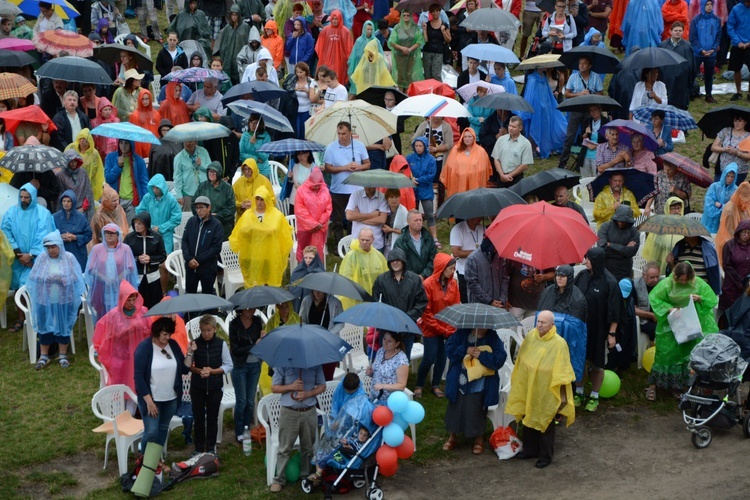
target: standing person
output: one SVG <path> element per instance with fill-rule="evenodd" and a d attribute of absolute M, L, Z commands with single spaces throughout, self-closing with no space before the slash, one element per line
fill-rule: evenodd
<path fill-rule="evenodd" d="M 527 138 L 533 140 L 535 149 L 541 158 L 546 159 L 553 153 L 562 149 L 567 128 L 567 118 L 556 108 L 557 101 L 544 70 L 540 68 L 535 71 L 530 72 L 527 76 L 523 92 L 523 96 L 533 108 L 534 112 L 521 112 L 519 116 L 523 119 L 523 125 Z"/>
<path fill-rule="evenodd" d="M 659 263 L 653 261 L 645 263 L 641 276 L 637 277 L 634 283 L 635 303 L 635 312 L 636 316 L 640 322 L 641 333 L 646 334 L 649 338 L 649 346 L 654 346 L 656 323 L 657 319 L 651 309 L 649 298 L 649 294 L 659 282 L 661 273 Z"/>
<path fill-rule="evenodd" d="M 101 199 L 104 182 L 104 168 L 101 155 L 96 146 L 95 140 L 91 134 L 89 129 L 84 128 L 79 132 L 74 141 L 66 147 L 66 151 L 72 150 L 78 153 L 82 159 L 82 167 L 89 179 L 93 197 L 89 201 L 93 213 L 94 208 L 94 201 Z"/>
<path fill-rule="evenodd" d="M 404 9 L 401 14 L 399 24 L 394 27 L 388 41 L 388 45 L 392 52 L 392 65 L 393 77 L 400 89 L 404 92 L 412 82 L 423 80 L 424 76 L 422 65 L 421 48 L 424 43 L 422 32 L 414 22 L 411 13 L 408 9 Z"/>
<path fill-rule="evenodd" d="M 78 108 L 79 98 L 77 92 L 68 89 L 63 96 L 63 109 L 56 114 L 53 119 L 56 129 L 51 135 L 50 145 L 62 151 L 70 144 L 74 142 L 81 130 L 90 128 L 89 118 Z"/>
<path fill-rule="evenodd" d="M 733 238 L 724 245 L 722 259 L 724 275 L 724 279 L 722 283 L 719 305 L 720 310 L 725 311 L 731 307 L 740 297 L 745 288 L 743 285 L 744 278 L 750 273 L 750 221 L 744 219 L 738 225 Z"/>
<path fill-rule="evenodd" d="M 184 0 L 184 10 L 180 11 L 172 20 L 167 30 L 169 32 L 175 32 L 180 40 L 194 40 L 200 43 L 206 52 L 211 52 L 211 45 L 210 40 L 215 39 L 212 36 L 212 28 L 206 15 L 203 11 L 198 9 L 198 0 Z"/>
<path fill-rule="evenodd" d="M 613 0 L 587 0 L 586 3 L 588 10 L 588 22 L 586 26 L 587 33 L 592 27 L 600 33 L 602 38 L 605 36 L 608 30 L 609 20 L 610 15 L 612 12 Z"/>
<path fill-rule="evenodd" d="M 302 261 L 303 249 L 310 245 L 314 245 L 317 249 L 317 255 L 323 256 L 332 208 L 331 196 L 322 174 L 318 168 L 313 168 L 308 178 L 297 190 L 295 198 L 295 213 L 297 217 L 297 246 L 296 261 Z"/>
<path fill-rule="evenodd" d="M 236 397 L 236 402 L 234 411 L 235 433 L 237 442 L 242 442 L 245 427 L 251 428 L 254 422 L 255 412 L 255 398 L 261 370 L 261 361 L 254 355 L 249 352 L 265 334 L 264 326 L 260 317 L 255 315 L 255 309 L 240 309 L 229 324 L 229 335 L 230 351 L 233 366 L 231 375 Z"/>
<path fill-rule="evenodd" d="M 161 118 L 158 129 L 158 137 L 162 138 L 162 124 L 164 119 L 167 119 L 172 126 L 178 125 L 190 122 L 190 111 L 182 97 L 182 84 L 178 82 L 170 82 L 166 84 L 165 99 L 161 103 L 158 111 Z M 152 146 L 152 150 L 159 146 Z"/>
<path fill-rule="evenodd" d="M 666 105 L 669 103 L 667 89 L 666 85 L 660 79 L 660 72 L 659 68 L 642 68 L 640 81 L 635 85 L 629 107 L 630 115 L 630 119 L 634 118 L 632 112 L 639 107 L 650 106 L 657 104 Z"/>
<path fill-rule="evenodd" d="M 318 105 L 319 99 L 316 81 L 310 77 L 310 66 L 305 62 L 297 62 L 294 67 L 294 73 L 287 78 L 284 83 L 285 89 L 290 90 L 290 86 L 295 93 L 298 105 L 296 121 L 294 127 L 298 139 L 304 140 L 305 132 L 305 123 L 310 116 L 313 103 Z"/>
<path fill-rule="evenodd" d="M 138 105 L 138 97 L 141 86 L 141 81 L 146 75 L 140 73 L 135 69 L 130 69 L 124 72 L 123 78 L 125 82 L 123 86 L 117 88 L 112 97 L 112 105 L 116 110 L 119 121 L 129 121 L 130 115 L 134 112 Z"/>
<path fill-rule="evenodd" d="M 105 97 L 100 97 L 97 107 L 97 118 L 90 121 L 92 129 L 104 123 L 116 123 L 120 121 L 117 110 L 115 110 L 111 102 Z M 108 154 L 117 150 L 118 140 L 114 138 L 106 138 L 98 135 L 94 137 L 94 143 L 99 154 L 104 158 Z M 91 182 L 95 184 L 93 177 Z M 103 173 L 102 178 L 103 181 Z"/>
<path fill-rule="evenodd" d="M 434 241 L 438 244 L 435 215 L 433 184 L 439 176 L 437 169 L 437 163 L 435 157 L 429 153 L 428 138 L 421 136 L 417 136 L 412 141 L 412 146 L 413 152 L 406 157 L 406 160 L 412 173 L 412 181 L 415 185 L 414 192 L 416 196 L 416 203 L 421 203 L 424 214 L 427 221 L 427 226 Z M 403 229 L 400 227 L 394 227 L 394 229 Z"/>
<path fill-rule="evenodd" d="M 352 241 L 349 252 L 347 252 L 341 264 L 339 273 L 361 285 L 368 293 L 373 294 L 373 286 L 376 278 L 388 270 L 388 264 L 382 253 L 372 247 L 374 239 L 371 228 L 360 229 L 357 239 Z M 356 303 L 353 299 L 342 298 L 342 303 L 345 310 Z"/>
<path fill-rule="evenodd" d="M 467 257 L 465 265 L 465 277 L 467 285 L 467 299 L 469 303 L 476 302 L 490 305 L 494 307 L 505 308 L 508 296 L 509 278 L 506 260 L 498 255 L 493 243 L 485 236 L 478 248 Z"/>
<path fill-rule="evenodd" d="M 739 185 L 744 181 L 747 176 L 748 170 L 750 163 L 750 152 L 744 152 L 738 149 L 739 143 L 750 136 L 750 132 L 747 131 L 748 116 L 737 112 L 733 118 L 733 126 L 723 128 L 717 135 L 711 148 L 712 152 L 720 154 L 719 159 L 719 167 L 722 172 L 730 164 L 735 163 L 738 168 L 738 174 L 735 182 Z M 719 172 L 715 171 L 715 181 L 719 176 Z"/>
<path fill-rule="evenodd" d="M 135 142 L 128 140 L 118 139 L 118 151 L 107 155 L 104 164 L 106 181 L 114 190 L 118 192 L 120 204 L 126 213 L 130 222 L 135 214 L 135 209 L 148 191 L 148 172 L 143 158 L 135 152 Z"/>
<path fill-rule="evenodd" d="M 174 188 L 177 198 L 178 203 L 182 205 L 182 211 L 187 212 L 191 211 L 193 200 L 199 184 L 207 180 L 207 167 L 211 162 L 210 157 L 206 149 L 197 145 L 197 141 L 187 141 L 183 143 L 184 149 L 175 156 L 173 168 Z"/>
<path fill-rule="evenodd" d="M 702 4 L 702 11 L 690 21 L 689 39 L 693 50 L 696 74 L 703 63 L 703 72 L 705 84 L 706 102 L 713 104 L 717 102 L 712 96 L 714 73 L 722 35 L 722 22 L 713 12 L 713 6 L 714 0 L 705 0 Z"/>
<path fill-rule="evenodd" d="M 58 14 L 55 11 L 52 4 L 48 2 L 39 2 L 38 4 L 40 13 L 33 28 L 33 34 L 35 37 L 46 31 L 53 31 L 59 29 L 64 29 L 64 25 L 62 20 Z"/>
<path fill-rule="evenodd" d="M 555 268 L 541 269 L 515 261 L 508 260 L 507 271 L 509 276 L 507 309 L 519 322 L 528 317 L 534 316 L 539 309 L 538 304 L 540 296 L 547 286 L 555 277 Z"/>
<path fill-rule="evenodd" d="M 298 190 L 310 176 L 314 168 L 316 168 L 315 161 L 312 151 L 298 151 L 296 152 L 287 172 L 287 182 L 292 183 L 292 188 L 288 198 L 289 200 L 289 213 L 294 214 L 294 207 L 296 200 L 296 195 Z"/>
<path fill-rule="evenodd" d="M 468 256 L 475 250 L 478 249 L 484 237 L 484 227 L 481 217 L 475 217 L 460 222 L 453 226 L 450 233 L 450 238 L 451 254 L 456 260 L 456 268 L 461 299 L 462 303 L 468 303 L 467 285 L 465 275 L 465 267 Z"/>
<path fill-rule="evenodd" d="M 345 325 L 342 323 L 334 323 L 333 319 L 339 314 L 343 313 L 343 307 L 339 299 L 333 295 L 313 289 L 311 293 L 302 298 L 299 310 L 300 324 L 310 324 L 319 325 L 327 329 L 332 333 L 338 336 Z M 323 364 L 323 370 L 326 381 L 333 380 L 335 371 L 339 364 L 335 362 Z"/>
<path fill-rule="evenodd" d="M 369 42 L 376 39 L 374 29 L 374 22 L 367 20 L 361 27 L 361 35 L 358 35 L 355 41 L 347 61 L 348 70 L 347 74 L 350 80 L 357 66 L 365 55 L 365 48 Z M 358 93 L 356 85 L 350 87 L 349 94 L 354 95 Z M 379 49 L 380 54 L 384 54 L 381 46 Z"/>
<path fill-rule="evenodd" d="M 535 34 L 537 29 L 541 28 L 541 20 L 542 12 L 536 4 L 535 0 L 527 0 L 524 6 L 524 10 L 522 14 L 522 35 L 519 54 L 521 60 L 525 60 L 527 55 L 526 50 L 529 37 Z"/>
<path fill-rule="evenodd" d="M 458 143 L 450 151 L 445 161 L 444 166 L 439 176 L 441 182 L 445 187 L 445 195 L 448 199 L 454 194 L 480 188 L 487 187 L 487 183 L 492 173 L 492 169 L 489 157 L 486 152 L 476 140 L 476 132 L 470 127 L 466 127 L 462 133 Z"/>
<path fill-rule="evenodd" d="M 218 266 L 218 260 L 224 239 L 222 226 L 218 219 L 211 214 L 211 203 L 209 198 L 202 196 L 195 200 L 195 207 L 196 215 L 190 218 L 186 224 L 183 234 L 181 247 L 186 269 L 185 283 L 186 293 L 196 293 L 199 283 L 204 294 L 214 295 L 213 285 L 216 278 Z"/>
<path fill-rule="evenodd" d="M 136 4 L 141 37 L 146 44 L 149 40 L 149 35 L 155 41 L 161 44 L 165 43 L 162 36 L 157 15 L 157 11 L 155 7 L 155 0 L 134 0 L 135 6 Z M 147 26 L 147 17 L 151 24 Z"/>
<path fill-rule="evenodd" d="M 687 110 L 693 91 L 693 85 L 696 73 L 696 66 L 691 43 L 686 41 L 687 29 L 686 21 L 675 21 L 670 28 L 671 36 L 662 42 L 661 47 L 672 51 L 685 58 L 685 62 L 664 68 L 663 78 L 669 97 L 670 104 L 680 109 Z M 669 3 L 668 2 L 664 4 L 665 8 Z"/>
<path fill-rule="evenodd" d="M 95 210 L 95 200 L 89 178 L 85 171 L 81 171 L 81 167 L 83 160 L 79 154 L 74 150 L 67 150 L 63 156 L 67 162 L 66 168 L 61 170 L 56 173 L 57 179 L 60 185 L 61 191 L 72 190 L 76 195 L 76 200 L 81 200 L 79 204 L 74 208 L 81 211 L 89 221 L 93 215 Z"/>
<path fill-rule="evenodd" d="M 248 158 L 243 163 L 241 167 L 242 176 L 237 179 L 233 186 L 235 201 L 237 220 L 242 216 L 244 212 L 252 207 L 254 200 L 254 194 L 260 186 L 265 186 L 271 194 L 273 192 L 271 184 L 268 178 L 260 174 L 256 161 L 252 158 Z"/>
<path fill-rule="evenodd" d="M 188 108 L 191 112 L 196 112 L 202 107 L 207 107 L 214 122 L 218 122 L 221 116 L 226 115 L 226 110 L 223 105 L 222 100 L 223 96 L 218 90 L 218 79 L 214 77 L 205 78 L 203 88 L 192 93 L 186 104 Z"/>
<path fill-rule="evenodd" d="M 140 212 L 134 218 L 132 224 L 133 230 L 124 239 L 123 243 L 130 247 L 136 260 L 136 267 L 140 280 L 138 291 L 143 298 L 145 307 L 149 309 L 161 301 L 163 293 L 160 281 L 159 265 L 165 261 L 167 257 L 162 236 L 151 229 L 151 218 L 148 212 Z"/>
<path fill-rule="evenodd" d="M 542 27 L 542 36 L 550 38 L 553 44 L 552 53 L 561 54 L 573 48 L 573 40 L 577 35 L 577 29 L 575 21 L 571 14 L 566 13 L 567 5 L 564 0 L 557 0 L 555 3 L 555 11 L 547 18 Z"/>
<path fill-rule="evenodd" d="M 598 246 L 604 249 L 606 268 L 618 280 L 632 277 L 633 259 L 640 245 L 640 236 L 634 225 L 635 220 L 631 208 L 626 205 L 620 205 L 616 210 L 610 221 L 604 222 L 598 230 Z"/>
<path fill-rule="evenodd" d="M 312 35 L 309 31 L 305 18 L 300 16 L 293 19 L 294 30 L 289 37 L 288 35 L 285 43 L 284 52 L 290 66 L 295 66 L 299 63 L 304 63 L 309 65 L 312 60 L 315 46 L 315 42 Z"/>
<path fill-rule="evenodd" d="M 85 289 L 81 268 L 75 256 L 65 250 L 62 238 L 57 229 L 44 236 L 42 243 L 45 250 L 36 260 L 26 282 L 32 309 L 34 313 L 30 319 L 39 336 L 40 357 L 35 366 L 36 371 L 44 368 L 50 363 L 49 352 L 50 345 L 54 342 L 60 347 L 59 363 L 62 368 L 68 368 L 67 350 L 74 325 L 78 316 L 78 312 Z"/>
<path fill-rule="evenodd" d="M 738 168 L 736 163 L 731 163 L 721 172 L 721 176 L 718 182 L 714 182 L 707 190 L 705 194 L 703 215 L 700 221 L 711 234 L 716 234 L 719 228 L 719 224 L 724 207 L 730 200 L 732 195 L 737 190 L 737 185 L 736 181 Z"/>
<path fill-rule="evenodd" d="M 422 24 L 422 36 L 425 42 L 422 53 L 424 72 L 424 78 L 428 79 L 432 78 L 438 81 L 442 81 L 441 71 L 442 69 L 444 56 L 452 39 L 449 26 L 448 24 L 444 23 L 440 16 L 442 10 L 440 5 L 436 3 L 429 6 L 428 10 L 429 14 L 429 20 Z"/>
<path fill-rule="evenodd" d="M 557 424 L 554 420 L 559 415 L 566 417 L 567 427 L 575 421 L 575 410 L 572 404 L 571 384 L 575 376 L 570 360 L 569 349 L 564 339 L 557 334 L 553 313 L 547 310 L 539 312 L 536 327 L 528 335 L 520 347 L 511 379 L 511 389 L 505 411 L 513 416 L 523 425 L 524 449 L 517 458 L 538 458 L 535 467 L 541 469 L 551 464 L 554 453 L 555 428 Z"/>
<path fill-rule="evenodd" d="M 740 3 L 739 1 L 731 10 L 726 23 L 727 33 L 731 41 L 731 48 L 728 69 L 734 72 L 734 80 L 736 92 L 729 101 L 736 101 L 742 98 L 741 86 L 742 80 L 741 68 L 745 65 L 750 65 L 750 0 L 744 0 Z"/>
<path fill-rule="evenodd" d="M 742 220 L 750 219 L 750 183 L 742 182 L 723 209 L 718 232 L 714 240 L 721 266 L 721 261 L 723 253 L 723 246 L 732 239 L 737 227 Z"/>
<path fill-rule="evenodd" d="M 341 11 L 337 10 L 333 10 L 330 14 L 330 25 L 325 26 L 320 32 L 316 42 L 315 49 L 318 59 L 318 67 L 325 66 L 331 69 L 341 78 L 340 83 L 346 85 L 348 80 L 347 67 L 347 61 L 352 50 L 353 41 L 350 30 L 344 25 Z"/>
<path fill-rule="evenodd" d="M 422 280 L 430 277 L 433 273 L 433 263 L 437 250 L 430 233 L 423 225 L 422 213 L 415 209 L 409 211 L 407 217 L 407 227 L 397 239 L 394 245 L 394 249 L 398 248 L 402 250 L 406 256 L 406 269 L 420 276 Z"/>
<path fill-rule="evenodd" d="M 455 328 L 435 319 L 435 315 L 446 307 L 460 303 L 460 294 L 457 281 L 453 278 L 456 268 L 456 260 L 443 252 L 434 256 L 434 272 L 423 283 L 428 302 L 420 320 L 420 327 L 423 333 L 424 355 L 419 366 L 416 384 L 414 391 L 414 397 L 418 399 L 422 396 L 422 390 L 430 369 L 433 369 L 432 384 L 432 391 L 437 398 L 445 397 L 440 385 L 446 362 L 445 341 L 455 332 Z"/>
<path fill-rule="evenodd" d="M 153 96 L 149 90 L 141 88 L 138 98 L 138 105 L 135 111 L 131 114 L 129 122 L 152 132 L 155 136 L 159 136 L 159 125 L 161 118 L 159 111 L 155 110 L 153 106 Z M 135 151 L 141 158 L 148 158 L 151 148 L 151 143 L 139 142 L 136 145 Z"/>
<path fill-rule="evenodd" d="M 578 63 L 578 71 L 574 71 L 566 83 L 566 89 L 565 98 L 573 98 L 586 95 L 598 94 L 599 95 L 603 94 L 603 86 L 601 76 L 597 73 L 591 71 L 592 63 L 591 57 L 584 55 L 579 58 Z M 567 168 L 567 163 L 570 156 L 570 150 L 576 139 L 579 132 L 579 128 L 586 115 L 584 112 L 568 112 L 568 123 L 565 141 L 558 166 L 558 168 Z"/>
<path fill-rule="evenodd" d="M 559 313 L 572 316 L 584 322 L 587 320 L 587 304 L 586 299 L 582 292 L 574 284 L 574 270 L 572 266 L 568 265 L 560 265 L 555 270 L 555 277 L 554 284 L 544 289 L 539 298 L 537 308 L 541 311 L 548 310 L 554 313 Z"/>
<path fill-rule="evenodd" d="M 269 154 L 258 151 L 262 146 L 271 142 L 270 134 L 267 132 L 259 114 L 254 113 L 248 118 L 247 125 L 247 130 L 243 133 L 239 143 L 240 161 L 244 162 L 248 159 L 252 158 L 256 161 L 260 174 L 270 179 L 271 177 L 271 167 L 269 163 Z"/>
<path fill-rule="evenodd" d="M 215 318 L 210 313 L 200 317 L 199 324 L 201 335 L 191 342 L 184 363 L 188 367 L 191 374 L 190 394 L 194 419 L 194 431 L 195 453 L 202 453 L 206 452 L 216 454 L 216 444 L 218 429 L 219 410 L 223 395 L 223 377 L 231 372 L 233 365 L 229 350 L 225 342 L 216 335 L 217 324 Z"/>
<path fill-rule="evenodd" d="M 92 231 L 89 222 L 83 214 L 76 209 L 76 198 L 75 193 L 71 190 L 66 190 L 60 196 L 58 205 L 59 207 L 58 211 L 53 214 L 53 218 L 56 228 L 61 233 L 61 237 L 64 243 L 64 250 L 72 254 L 78 260 L 81 270 L 85 269 L 88 256 L 87 253 L 87 246 L 92 238 Z"/>
<path fill-rule="evenodd" d="M 389 209 L 383 194 L 374 187 L 368 187 L 364 188 L 360 188 L 350 195 L 345 212 L 347 221 L 351 222 L 351 234 L 358 234 L 360 230 L 366 228 L 371 230 L 375 239 L 373 244 L 381 253 L 384 251 L 385 243 L 384 235 L 382 227 L 386 222 Z"/>
<path fill-rule="evenodd" d="M 661 40 L 665 41 L 670 38 L 672 29 L 675 23 L 680 23 L 684 27 L 689 23 L 688 12 L 688 3 L 675 0 L 667 0 L 662 5 L 661 10 L 664 23 L 664 28 L 661 36 Z M 686 28 L 684 33 L 680 33 L 680 36 L 687 40 L 689 36 Z"/>
<path fill-rule="evenodd" d="M 157 55 L 155 66 L 156 70 L 162 78 L 161 84 L 164 85 L 167 83 L 163 80 L 163 77 L 170 73 L 175 66 L 186 68 L 188 67 L 188 60 L 183 48 L 178 44 L 179 40 L 176 32 L 169 32 L 167 38 L 167 42 Z"/>
<path fill-rule="evenodd" d="M 211 207 L 212 213 L 222 225 L 225 240 L 232 233 L 235 223 L 236 208 L 235 203 L 235 195 L 231 185 L 222 179 L 222 166 L 217 160 L 209 164 L 207 168 L 207 180 L 199 184 L 195 194 L 196 198 L 202 196 L 208 197 L 211 202 Z"/>
<path fill-rule="evenodd" d="M 619 0 L 614 5 L 612 24 L 610 31 L 610 39 L 615 43 L 615 37 L 620 30 L 621 37 L 620 52 L 624 46 L 626 56 L 630 55 L 634 48 L 645 48 L 659 46 L 665 23 L 661 11 L 659 2 L 652 0 L 633 0 L 628 2 Z M 616 26 L 617 17 L 622 20 L 621 26 Z M 620 14 L 622 8 L 625 14 Z"/>
<path fill-rule="evenodd" d="M 522 179 L 527 168 L 534 163 L 532 147 L 530 141 L 521 135 L 523 128 L 523 122 L 521 118 L 514 116 L 509 119 L 507 129 L 508 133 L 499 137 L 495 143 L 492 153 L 494 164 L 499 180 L 498 187 L 509 187 L 514 185 Z"/>
<path fill-rule="evenodd" d="M 126 235 L 129 231 L 129 227 L 124 209 L 120 205 L 119 200 L 119 196 L 115 190 L 105 184 L 101 200 L 101 204 L 94 215 L 91 220 L 91 224 L 93 243 L 96 244 L 103 242 L 102 232 L 105 225 L 112 223 L 119 227 L 122 235 Z"/>
<path fill-rule="evenodd" d="M 409 361 L 405 353 L 405 347 L 402 335 L 394 332 L 377 330 L 382 336 L 382 345 L 377 351 L 370 367 L 365 370 L 366 375 L 372 377 L 372 384 L 370 397 L 374 400 L 386 401 L 392 392 L 405 390 L 408 377 Z"/>
<path fill-rule="evenodd" d="M 274 67 L 281 77 L 285 75 L 286 69 L 283 65 L 284 59 L 284 42 L 282 38 L 279 34 L 278 26 L 275 20 L 270 19 L 265 22 L 263 33 L 261 36 L 261 43 L 270 53 L 272 57 Z"/>
<path fill-rule="evenodd" d="M 241 49 L 246 45 L 250 32 L 250 28 L 247 23 L 242 22 L 240 15 L 240 6 L 233 4 L 229 10 L 229 23 L 222 28 L 218 36 L 218 50 L 222 60 L 226 66 L 225 70 L 234 84 L 239 83 L 240 76 L 237 64 L 237 57 Z"/>

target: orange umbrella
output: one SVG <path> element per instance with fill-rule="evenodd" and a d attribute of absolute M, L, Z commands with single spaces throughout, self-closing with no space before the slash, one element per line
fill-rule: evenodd
<path fill-rule="evenodd" d="M 28 122 L 42 124 L 47 123 L 49 127 L 48 132 L 56 131 L 56 127 L 50 118 L 37 106 L 33 105 L 17 109 L 0 113 L 0 118 L 4 119 L 5 121 L 6 130 L 12 134 L 15 134 L 15 130 L 21 122 Z"/>
<path fill-rule="evenodd" d="M 27 96 L 36 92 L 38 89 L 25 78 L 18 74 L 5 72 L 0 74 L 0 100 L 27 97 Z"/>
<path fill-rule="evenodd" d="M 93 56 L 93 42 L 86 37 L 70 31 L 62 30 L 49 30 L 39 34 L 33 38 L 34 45 L 38 50 L 58 57 L 63 52 L 70 56 L 76 56 L 84 58 Z"/>

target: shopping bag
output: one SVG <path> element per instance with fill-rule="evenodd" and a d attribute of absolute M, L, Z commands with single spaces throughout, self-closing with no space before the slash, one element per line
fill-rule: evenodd
<path fill-rule="evenodd" d="M 701 327 L 697 312 L 691 296 L 688 305 L 684 308 L 676 309 L 668 315 L 668 322 L 671 329 L 678 344 L 683 344 L 692 340 L 697 339 L 702 337 Z"/>
<path fill-rule="evenodd" d="M 508 427 L 498 426 L 490 437 L 490 443 L 494 450 L 500 460 L 506 460 L 512 458 L 523 449 L 522 443 L 512 428 Z"/>

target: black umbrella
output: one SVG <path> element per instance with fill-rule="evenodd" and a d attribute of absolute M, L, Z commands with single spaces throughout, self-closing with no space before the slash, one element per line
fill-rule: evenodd
<path fill-rule="evenodd" d="M 733 120 L 735 116 L 743 116 L 746 121 L 750 122 L 750 108 L 736 105 L 730 105 L 712 109 L 704 114 L 704 116 L 698 121 L 697 125 L 707 137 L 714 139 L 723 128 L 733 128 Z"/>
<path fill-rule="evenodd" d="M 565 112 L 588 112 L 591 105 L 596 105 L 600 106 L 602 110 L 607 110 L 607 111 L 621 108 L 621 105 L 615 100 L 607 96 L 595 94 L 589 94 L 563 100 L 563 102 L 558 104 L 558 110 Z"/>
<path fill-rule="evenodd" d="M 573 70 L 578 70 L 579 58 L 583 56 L 591 57 L 592 63 L 591 71 L 601 74 L 617 72 L 620 61 L 614 54 L 605 48 L 593 46 L 577 46 L 565 52 L 560 56 L 559 61 L 563 63 L 569 68 Z"/>
<path fill-rule="evenodd" d="M 137 67 L 141 71 L 153 71 L 153 62 L 149 57 L 134 47 L 116 43 L 111 44 L 105 44 L 94 48 L 94 57 L 108 64 L 113 65 L 120 62 L 120 53 L 124 51 L 129 53 L 134 57 Z"/>
<path fill-rule="evenodd" d="M 653 68 L 659 68 L 676 65 L 687 62 L 685 58 L 674 52 L 669 50 L 657 47 L 649 47 L 632 53 L 620 63 L 620 70 L 627 70 Z"/>
<path fill-rule="evenodd" d="M 565 169 L 557 168 L 539 172 L 531 176 L 525 177 L 509 189 L 522 197 L 531 194 L 536 195 L 540 200 L 549 201 L 553 199 L 555 191 L 558 187 L 563 186 L 570 189 L 580 183 L 580 175 Z"/>
<path fill-rule="evenodd" d="M 449 306 L 445 308 L 435 315 L 435 319 L 443 322 L 456 328 L 479 328 L 498 329 L 503 328 L 514 329 L 521 325 L 511 313 L 503 309 L 479 303 L 466 303 Z"/>
<path fill-rule="evenodd" d="M 587 185 L 590 201 L 594 202 L 596 197 L 605 187 L 609 185 L 609 179 L 612 174 L 619 173 L 624 176 L 624 187 L 631 191 L 634 195 L 639 205 L 643 205 L 646 201 L 657 193 L 653 175 L 633 168 L 616 169 L 610 168 L 596 177 L 592 182 Z"/>
<path fill-rule="evenodd" d="M 208 294 L 189 293 L 175 297 L 170 300 L 161 302 L 157 304 L 147 312 L 144 316 L 162 316 L 181 313 L 209 311 L 217 309 L 230 310 L 234 309 L 234 305 L 230 302 L 216 295 Z"/>
<path fill-rule="evenodd" d="M 278 304 L 294 300 L 294 295 L 290 292 L 282 288 L 267 285 L 265 286 L 257 286 L 237 292 L 230 297 L 229 301 L 239 309 L 254 309 L 267 306 L 273 304 Z"/>
<path fill-rule="evenodd" d="M 478 188 L 471 190 L 455 194 L 448 198 L 445 202 L 439 209 L 436 215 L 437 218 L 450 218 L 469 219 L 479 217 L 494 217 L 504 208 L 513 205 L 526 203 L 523 199 L 511 190 L 504 188 Z"/>
<path fill-rule="evenodd" d="M 113 81 L 102 67 L 97 63 L 84 58 L 69 56 L 65 56 L 52 59 L 41 66 L 36 72 L 36 76 L 42 78 L 50 78 L 69 82 L 88 83 L 99 85 L 112 85 Z"/>
<path fill-rule="evenodd" d="M 29 65 L 35 65 L 39 62 L 34 57 L 25 52 L 5 50 L 0 50 L 0 67 L 20 68 Z"/>
<path fill-rule="evenodd" d="M 340 274 L 332 272 L 319 272 L 306 275 L 305 277 L 291 284 L 291 285 L 306 289 L 342 296 L 360 301 L 372 301 L 372 298 L 362 286 L 350 279 Z"/>
<path fill-rule="evenodd" d="M 41 173 L 55 169 L 62 169 L 66 168 L 68 163 L 60 151 L 51 147 L 40 145 L 25 145 L 12 148 L 0 161 L 0 167 L 5 168 L 15 173 L 20 172 L 30 172 Z"/>
<path fill-rule="evenodd" d="M 306 369 L 328 363 L 341 361 L 352 346 L 335 334 L 319 325 L 299 324 L 278 327 L 270 332 L 251 349 L 251 353 L 267 363 L 271 368 L 291 368 Z"/>
<path fill-rule="evenodd" d="M 476 106 L 500 110 L 524 111 L 533 113 L 534 111 L 533 107 L 522 97 L 508 92 L 502 92 L 500 93 L 490 94 L 483 97 L 474 102 L 475 107 Z"/>
<path fill-rule="evenodd" d="M 555 0 L 537 0 L 536 5 L 537 7 L 543 11 L 550 13 L 554 13 L 554 8 Z"/>
<path fill-rule="evenodd" d="M 383 107 L 385 107 L 384 97 L 386 93 L 390 92 L 394 94 L 396 102 L 391 104 L 394 106 L 408 97 L 407 95 L 391 87 L 383 86 L 372 86 L 356 95 L 356 98 L 363 100 L 371 104 Z"/>
<path fill-rule="evenodd" d="M 267 102 L 271 100 L 280 98 L 286 96 L 286 91 L 273 83 L 258 81 L 251 81 L 236 85 L 230 88 L 221 100 L 224 105 L 244 98 L 245 95 L 252 95 L 253 99 L 260 102 Z"/>

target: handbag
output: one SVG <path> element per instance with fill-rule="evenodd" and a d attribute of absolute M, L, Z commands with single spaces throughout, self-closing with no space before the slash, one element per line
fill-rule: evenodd
<path fill-rule="evenodd" d="M 287 175 L 285 178 L 279 197 L 281 201 L 285 200 L 289 198 L 291 194 L 293 186 L 293 181 L 291 181 L 290 176 Z"/>
<path fill-rule="evenodd" d="M 676 309 L 668 315 L 668 322 L 671 329 L 678 344 L 683 344 L 692 340 L 702 338 L 702 334 L 701 327 L 697 312 L 692 297 L 690 297 L 688 305 L 680 309 Z"/>

